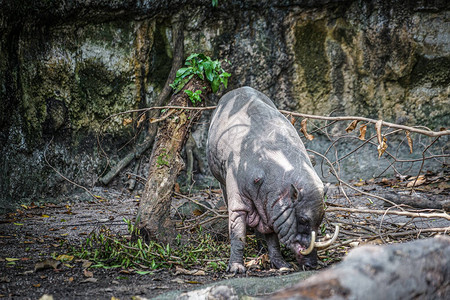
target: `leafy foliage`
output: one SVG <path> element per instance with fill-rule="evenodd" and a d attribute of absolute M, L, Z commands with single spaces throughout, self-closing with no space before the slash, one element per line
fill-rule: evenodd
<path fill-rule="evenodd" d="M 200 102 L 201 102 L 201 100 L 200 95 L 202 91 L 201 90 L 197 90 L 194 92 L 191 91 L 186 89 L 184 91 L 189 97 L 191 101 L 194 105 Z"/>
<path fill-rule="evenodd" d="M 71 254 L 78 258 L 90 260 L 94 263 L 91 267 L 114 268 L 134 268 L 138 270 L 147 269 L 170 268 L 176 265 L 186 267 L 196 266 L 200 265 L 215 270 L 224 270 L 226 267 L 222 257 L 224 254 L 229 252 L 229 244 L 217 241 L 209 234 L 204 232 L 200 229 L 197 236 L 191 242 L 183 243 L 178 235 L 176 248 L 172 248 L 169 244 L 163 245 L 157 243 L 153 241 L 146 243 L 140 236 L 137 228 L 131 221 L 124 218 L 124 220 L 127 224 L 130 234 L 135 233 L 138 238 L 134 240 L 127 236 L 113 234 L 110 230 L 104 227 L 97 231 L 91 233 L 79 247 L 72 247 Z"/>
<path fill-rule="evenodd" d="M 222 84 L 226 89 L 228 82 L 228 78 L 232 75 L 226 72 L 225 72 L 221 65 L 220 61 L 216 60 L 213 61 L 210 57 L 200 53 L 195 53 L 186 58 L 185 67 L 181 68 L 177 71 L 175 80 L 170 86 L 178 93 L 187 83 L 191 79 L 195 76 L 202 80 L 209 82 L 213 93 L 216 93 Z M 194 91 L 191 100 L 195 97 L 195 101 L 200 101 L 200 96 L 201 91 Z"/>

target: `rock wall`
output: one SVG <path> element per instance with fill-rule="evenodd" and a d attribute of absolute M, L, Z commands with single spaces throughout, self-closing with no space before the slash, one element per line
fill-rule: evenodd
<path fill-rule="evenodd" d="M 314 0 L 296 1 L 220 1 L 215 9 L 208 0 L 188 1 L 129 1 L 75 0 L 31 1 L 2 0 L 0 4 L 0 163 L 0 210 L 11 204 L 70 194 L 77 189 L 57 174 L 51 165 L 71 180 L 88 187 L 96 186 L 98 178 L 128 152 L 140 137 L 135 130 L 137 114 L 116 114 L 123 111 L 151 106 L 161 90 L 169 72 L 173 55 L 172 27 L 175 22 L 184 22 L 185 56 L 193 52 L 201 52 L 232 63 L 225 68 L 232 74 L 229 89 L 247 85 L 257 88 L 272 98 L 279 108 L 321 115 L 358 115 L 410 125 L 423 125 L 434 129 L 450 126 L 450 5 L 446 0 L 424 1 L 364 1 Z M 208 115 L 204 114 L 204 123 L 198 126 L 194 136 L 200 145 L 205 141 Z M 210 105 L 219 97 L 213 96 Z"/>

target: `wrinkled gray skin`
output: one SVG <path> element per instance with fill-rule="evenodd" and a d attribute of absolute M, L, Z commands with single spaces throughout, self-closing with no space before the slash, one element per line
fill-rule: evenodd
<path fill-rule="evenodd" d="M 246 233 L 246 224 L 265 235 L 272 267 L 292 267 L 284 260 L 280 251 L 280 241 L 293 251 L 300 265 L 312 267 L 318 263 L 316 251 L 303 257 L 299 252 L 310 245 L 311 231 L 317 231 L 324 214 L 323 207 L 324 185 L 314 170 L 303 144 L 295 128 L 277 109 L 271 100 L 263 94 L 249 87 L 244 87 L 229 92 L 221 98 L 211 120 L 208 139 L 207 156 L 211 171 L 220 183 L 228 206 L 231 249 L 228 271 L 242 273 L 246 271 L 243 262 L 243 255 Z"/>

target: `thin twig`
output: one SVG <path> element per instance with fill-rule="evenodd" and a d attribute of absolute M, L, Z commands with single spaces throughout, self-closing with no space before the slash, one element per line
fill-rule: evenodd
<path fill-rule="evenodd" d="M 450 220 L 450 215 L 444 212 L 445 213 L 425 213 L 405 211 L 380 210 L 364 209 L 351 208 L 341 207 L 328 207 L 327 212 L 343 211 L 353 213 L 363 213 L 383 215 L 388 214 L 404 216 L 411 217 L 416 218 L 414 217 L 421 218 L 443 218 L 449 220 Z"/>
<path fill-rule="evenodd" d="M 178 196 L 186 199 L 200 206 L 201 206 L 207 210 L 217 215 L 217 216 L 221 216 L 216 210 L 212 209 L 209 207 L 199 202 L 198 201 L 184 195 L 176 192 L 173 193 Z"/>
<path fill-rule="evenodd" d="M 440 138 L 438 137 L 437 137 L 423 150 L 422 155 L 422 161 L 421 166 L 416 177 L 411 190 L 410 194 L 411 196 L 413 192 L 420 174 L 422 171 L 424 165 L 425 159 L 424 161 L 426 151 Z"/>
<path fill-rule="evenodd" d="M 313 119 L 326 120 L 351 121 L 356 120 L 376 124 L 379 120 L 370 119 L 370 118 L 351 116 L 329 117 L 305 114 L 286 111 L 284 110 L 279 110 L 281 113 L 288 114 L 288 113 L 294 116 L 297 116 L 305 118 Z M 450 135 L 450 130 L 445 130 L 436 132 L 434 131 L 419 129 L 416 127 L 412 127 L 383 121 L 382 125 L 384 126 L 401 129 L 406 130 L 413 132 L 418 133 L 432 137 L 436 137 L 441 136 Z"/>
<path fill-rule="evenodd" d="M 47 165 L 52 169 L 60 176 L 65 180 L 70 183 L 86 191 L 90 196 L 96 200 L 98 200 L 98 199 L 90 190 L 83 186 L 69 179 L 60 172 L 48 162 L 46 155 L 47 150 L 49 146 L 52 142 L 53 140 L 53 136 L 52 138 L 45 148 L 43 155 L 44 155 L 44 159 Z"/>
<path fill-rule="evenodd" d="M 337 175 L 336 171 L 331 163 L 328 158 L 321 154 L 313 150 L 309 149 L 306 150 L 321 157 L 326 160 L 330 167 L 332 171 L 332 173 L 336 178 L 339 182 L 352 189 L 360 193 L 368 196 L 373 197 L 386 202 L 394 206 L 397 206 L 397 204 L 391 201 L 380 196 L 375 195 L 358 189 L 352 186 L 341 179 L 340 179 L 339 175 Z"/>

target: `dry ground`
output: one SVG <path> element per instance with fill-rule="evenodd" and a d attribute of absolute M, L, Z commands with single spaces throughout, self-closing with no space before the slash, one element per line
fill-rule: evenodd
<path fill-rule="evenodd" d="M 136 195 L 125 192 L 98 189 L 93 192 L 100 197 L 87 201 L 73 201 L 55 204 L 49 203 L 31 204 L 20 207 L 17 211 L 0 216 L 0 298 L 23 299 L 38 299 L 45 294 L 52 295 L 56 299 L 129 299 L 135 296 L 150 298 L 172 290 L 189 290 L 204 284 L 230 278 L 229 274 L 209 268 L 202 269 L 206 274 L 200 276 L 184 274 L 175 268 L 152 270 L 146 274 L 138 274 L 135 269 L 86 267 L 86 261 L 75 258 L 64 260 L 62 255 L 68 255 L 68 245 L 77 245 L 86 239 L 90 232 L 105 226 L 117 233 L 127 235 L 127 226 L 122 219 L 134 219 L 139 199 Z M 322 268 L 340 260 L 351 248 L 366 243 L 382 244 L 399 242 L 431 236 L 438 232 L 448 234 L 445 230 L 449 230 L 450 222 L 444 218 L 432 218 L 400 216 L 388 214 L 362 213 L 356 211 L 363 209 L 393 211 L 397 209 L 387 209 L 384 202 L 373 197 L 347 189 L 345 196 L 338 187 L 333 186 L 327 199 L 328 207 L 335 211 L 327 213 L 325 222 L 327 231 L 331 231 L 334 223 L 341 223 L 341 232 L 337 244 L 328 250 L 319 252 Z M 407 183 L 384 182 L 380 180 L 376 182 L 360 182 L 355 184 L 363 191 L 383 196 L 389 191 L 400 197 Z M 448 178 L 438 181 L 430 182 L 431 188 L 424 188 L 415 195 L 436 201 L 444 201 L 449 198 Z M 264 267 L 263 256 L 259 256 L 259 260 L 246 261 L 260 263 L 255 268 L 250 270 L 247 276 L 279 276 L 281 272 Z M 216 201 L 220 196 L 218 192 L 205 191 L 189 197 L 201 201 Z M 190 200 L 177 196 L 174 200 L 175 208 Z M 356 212 L 340 211 L 339 208 L 355 208 Z M 189 227 L 194 223 L 186 220 L 182 225 Z M 227 262 L 227 253 L 223 253 L 222 261 Z M 198 218 L 199 212 L 194 212 L 193 218 Z M 421 210 L 425 214 L 433 211 Z M 433 212 L 443 213 L 442 209 Z M 219 223 L 220 217 L 213 222 Z"/>

